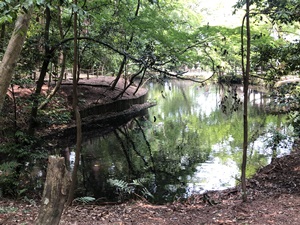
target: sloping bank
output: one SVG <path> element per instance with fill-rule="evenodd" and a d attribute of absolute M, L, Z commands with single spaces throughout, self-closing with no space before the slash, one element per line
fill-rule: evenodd
<path fill-rule="evenodd" d="M 144 88 L 140 88 L 137 93 L 134 94 L 136 87 L 129 87 L 123 96 L 115 100 L 115 97 L 124 89 L 121 82 L 115 91 L 110 89 L 111 78 L 103 78 L 99 78 L 80 82 L 79 89 L 79 93 L 80 110 L 82 121 L 82 125 L 83 141 L 91 137 L 103 135 L 110 132 L 134 118 L 138 116 L 146 115 L 149 108 L 155 105 L 154 103 L 147 102 L 147 97 L 148 91 Z M 72 145 L 75 143 L 76 135 L 76 126 L 74 120 L 73 123 L 63 128 L 53 131 L 46 137 L 50 145 L 54 145 L 62 147 Z M 67 97 L 71 103 L 72 92 L 71 91 L 71 85 L 67 84 L 63 85 L 62 89 L 67 95 Z"/>

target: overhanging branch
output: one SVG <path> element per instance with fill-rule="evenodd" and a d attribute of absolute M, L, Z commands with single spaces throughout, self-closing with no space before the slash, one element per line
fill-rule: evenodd
<path fill-rule="evenodd" d="M 94 38 L 88 37 L 78 37 L 78 40 L 86 40 L 94 42 L 99 44 L 109 49 L 122 56 L 124 56 L 129 59 L 139 64 L 145 68 L 149 69 L 155 72 L 158 72 L 167 76 L 177 78 L 179 79 L 192 81 L 198 83 L 202 83 L 210 79 L 214 76 L 215 72 L 215 67 L 214 62 L 212 58 L 208 53 L 206 50 L 207 45 L 203 45 L 205 54 L 208 56 L 212 63 L 212 68 L 213 72 L 211 76 L 203 81 L 204 80 L 199 80 L 191 78 L 183 77 L 183 75 L 187 72 L 179 72 L 173 73 L 167 70 L 158 68 L 158 66 L 163 65 L 160 63 L 161 64 L 153 63 L 155 64 L 151 64 L 146 60 L 142 60 L 143 57 L 139 58 L 137 58 L 133 56 L 125 51 L 120 50 L 109 44 L 105 42 Z M 62 45 L 68 42 L 73 40 L 73 38 L 68 38 L 63 40 L 52 48 L 51 50 L 54 51 Z M 205 44 L 205 42 L 200 42 L 199 40 L 199 42 L 189 46 L 181 51 L 181 53 L 184 53 L 190 49 L 197 47 L 200 45 Z"/>

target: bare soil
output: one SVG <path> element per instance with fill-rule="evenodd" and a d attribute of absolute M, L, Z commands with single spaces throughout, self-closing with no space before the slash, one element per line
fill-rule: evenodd
<path fill-rule="evenodd" d="M 79 103 L 81 108 L 87 107 L 91 105 L 100 104 L 104 104 L 109 103 L 117 99 L 127 99 L 136 98 L 147 93 L 146 89 L 142 87 L 137 90 L 138 84 L 134 83 L 128 87 L 123 94 L 124 87 L 130 83 L 121 78 L 113 91 L 111 88 L 112 84 L 115 78 L 116 77 L 104 76 L 100 76 L 94 78 L 88 79 L 84 79 L 80 80 L 78 85 L 79 91 Z M 72 96 L 72 81 L 67 81 L 69 82 L 64 82 L 59 91 L 66 93 L 70 100 Z"/>
<path fill-rule="evenodd" d="M 109 225 L 150 225 L 155 224 L 168 225 L 172 224 L 176 225 L 217 224 L 255 224 L 260 225 L 264 224 L 293 225 L 300 224 L 300 156 L 299 146 L 295 145 L 295 149 L 291 154 L 275 160 L 269 165 L 259 170 L 255 176 L 248 180 L 248 202 L 242 202 L 241 197 L 241 192 L 239 187 L 222 191 L 209 192 L 204 195 L 196 195 L 192 196 L 188 199 L 163 205 L 155 205 L 151 204 L 146 201 L 133 201 L 120 204 L 109 203 L 103 204 L 81 204 L 75 203 L 71 206 L 65 209 L 60 224 L 63 225 L 90 225 L 94 224 Z M 22 200 L 0 199 L 0 224 L 33 224 L 39 209 L 39 200 L 22 199 Z"/>

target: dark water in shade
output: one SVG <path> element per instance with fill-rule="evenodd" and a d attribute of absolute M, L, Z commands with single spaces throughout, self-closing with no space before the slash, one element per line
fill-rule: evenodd
<path fill-rule="evenodd" d="M 211 85 L 202 87 L 194 83 L 185 81 L 170 81 L 163 84 L 149 83 L 149 101 L 157 101 L 157 106 L 150 108 L 148 114 L 133 120 L 108 135 L 91 139 L 83 144 L 83 151 L 81 163 L 81 194 L 105 200 L 123 200 L 136 194 L 147 197 L 151 202 L 165 202 L 188 196 L 194 193 L 199 193 L 209 190 L 219 190 L 237 185 L 235 177 L 241 176 L 239 168 L 241 163 L 243 136 L 242 120 L 243 116 L 241 110 L 242 88 Z M 257 169 L 269 163 L 272 157 L 277 157 L 289 153 L 292 145 L 291 130 L 285 123 L 284 116 L 269 115 L 264 111 L 269 101 L 266 94 L 250 89 L 249 94 L 250 105 L 248 110 L 249 114 L 249 131 L 250 137 L 247 176 L 253 174 Z M 108 179 L 114 179 L 114 185 L 108 185 Z M 153 196 L 149 198 L 149 191 Z"/>

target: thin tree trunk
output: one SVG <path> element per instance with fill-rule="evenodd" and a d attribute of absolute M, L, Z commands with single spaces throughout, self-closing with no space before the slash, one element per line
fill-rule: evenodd
<path fill-rule="evenodd" d="M 241 176 L 242 192 L 242 198 L 245 203 L 247 200 L 246 179 L 247 156 L 248 148 L 248 88 L 249 84 L 250 66 L 250 24 L 249 15 L 250 17 L 249 10 L 249 0 L 247 0 L 246 3 L 246 19 L 247 43 L 246 64 L 246 70 L 244 70 L 244 65 L 243 67 L 244 89 L 244 105 L 243 124 L 244 134 L 243 149 L 242 166 L 241 170 L 242 170 Z M 242 41 L 243 39 L 243 31 L 242 33 Z M 242 32 L 243 30 L 243 25 L 242 27 Z M 242 47 L 243 45 L 243 40 L 242 42 Z M 243 23 L 244 25 L 244 20 Z M 243 50 L 242 53 L 243 55 Z M 243 56 L 242 59 L 243 61 Z"/>
<path fill-rule="evenodd" d="M 66 51 L 63 47 L 62 53 L 62 57 L 61 66 L 60 75 L 58 80 L 54 88 L 44 101 L 42 102 L 38 108 L 39 110 L 45 108 L 48 103 L 56 93 L 59 89 L 62 82 L 65 71 L 66 63 Z M 58 21 L 58 25 L 60 34 L 60 38 L 63 39 L 64 37 L 62 25 L 61 18 L 61 10 L 59 5 L 58 7 L 59 14 Z"/>
<path fill-rule="evenodd" d="M 50 61 L 53 56 L 53 51 L 54 50 L 50 49 L 49 43 L 50 27 L 51 17 L 50 12 L 50 8 L 47 6 L 45 10 L 46 21 L 45 26 L 44 38 L 45 44 L 45 48 L 44 59 L 41 70 L 39 78 L 37 82 L 35 93 L 33 95 L 33 103 L 31 111 L 31 115 L 29 125 L 29 129 L 28 131 L 29 135 L 34 135 L 36 124 L 36 120 L 38 112 L 39 98 L 40 92 L 41 94 L 42 87 L 44 84 L 45 77 L 47 72 Z"/>
<path fill-rule="evenodd" d="M 73 110 L 75 114 L 76 126 L 77 130 L 76 143 L 75 160 L 74 167 L 72 173 L 72 181 L 68 197 L 67 204 L 67 205 L 71 205 L 72 202 L 74 198 L 74 193 L 77 183 L 77 173 L 79 165 L 82 139 L 82 135 L 81 120 L 80 112 L 78 106 L 78 92 L 77 77 L 78 55 L 78 49 L 77 28 L 77 12 L 74 12 L 74 52 L 73 73 Z M 74 5 L 77 5 L 77 0 L 74 0 Z"/>
<path fill-rule="evenodd" d="M 45 108 L 52 98 L 56 93 L 59 89 L 61 85 L 63 78 L 65 70 L 66 60 L 66 55 L 65 50 L 63 50 L 62 63 L 60 74 L 57 82 L 54 88 L 53 89 L 46 98 L 40 105 L 38 108 L 38 110 L 43 109 Z"/>
<path fill-rule="evenodd" d="M 65 163 L 65 158 L 63 157 L 50 156 L 48 159 L 48 163 L 47 174 L 43 195 L 41 207 L 36 222 L 35 220 L 35 225 L 55 225 L 59 224 L 66 200 L 69 187 L 71 179 L 70 174 L 66 168 Z"/>
<path fill-rule="evenodd" d="M 15 27 L 8 45 L 2 60 L 0 64 L 0 113 L 2 110 L 5 99 L 5 96 L 13 76 L 14 71 L 22 49 L 24 42 L 26 38 L 26 34 L 29 26 L 31 16 L 33 9 L 32 5 L 26 12 L 22 11 L 23 12 L 19 15 L 15 24 Z"/>
<path fill-rule="evenodd" d="M 4 43 L 6 31 L 6 23 L 4 23 L 1 25 L 0 38 L 0 53 L 4 52 Z"/>
<path fill-rule="evenodd" d="M 126 56 L 123 56 L 123 59 L 119 68 L 119 70 L 115 80 L 114 80 L 112 85 L 111 90 L 114 90 L 118 82 L 121 77 L 122 73 L 123 73 L 126 62 L 127 61 Z M 126 48 L 127 50 L 129 49 L 127 48 Z"/>

